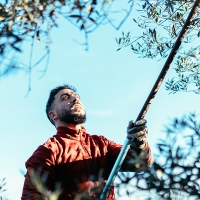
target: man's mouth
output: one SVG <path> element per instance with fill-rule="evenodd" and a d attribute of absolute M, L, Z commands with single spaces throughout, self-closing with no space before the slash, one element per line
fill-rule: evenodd
<path fill-rule="evenodd" d="M 72 105 L 72 108 L 75 107 L 73 108 L 77 107 L 82 108 L 82 105 L 78 103 L 76 103 Z"/>

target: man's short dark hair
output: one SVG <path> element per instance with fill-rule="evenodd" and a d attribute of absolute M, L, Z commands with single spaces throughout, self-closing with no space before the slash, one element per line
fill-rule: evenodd
<path fill-rule="evenodd" d="M 53 103 L 55 99 L 55 95 L 60 91 L 64 89 L 69 89 L 75 92 L 76 92 L 76 88 L 70 85 L 66 84 L 65 84 L 61 86 L 58 86 L 50 91 L 50 93 L 46 106 L 46 113 L 48 118 L 50 122 L 54 125 L 53 120 L 49 117 L 49 113 L 53 108 Z"/>

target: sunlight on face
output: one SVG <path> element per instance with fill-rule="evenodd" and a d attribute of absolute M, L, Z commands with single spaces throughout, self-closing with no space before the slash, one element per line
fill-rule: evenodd
<path fill-rule="evenodd" d="M 73 91 L 69 89 L 63 89 L 56 94 L 54 104 L 54 108 L 57 114 L 58 118 L 62 121 L 66 123 L 84 123 L 86 119 L 86 113 L 83 105 L 80 99 L 80 96 Z"/>

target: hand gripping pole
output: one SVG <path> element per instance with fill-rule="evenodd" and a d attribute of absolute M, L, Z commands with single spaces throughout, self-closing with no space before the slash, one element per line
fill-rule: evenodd
<path fill-rule="evenodd" d="M 136 121 L 144 118 L 145 114 L 147 113 L 148 109 L 152 102 L 156 94 L 159 89 L 166 74 L 178 50 L 189 28 L 190 24 L 194 17 L 197 12 L 198 8 L 200 4 L 200 0 L 195 0 L 194 4 L 182 29 L 165 63 L 162 70 L 159 75 L 149 95 L 140 112 L 136 120 Z M 104 188 L 104 189 L 100 197 L 100 200 L 105 200 L 109 193 L 111 187 L 120 169 L 126 155 L 128 151 L 130 143 L 130 139 L 126 139 L 120 152 L 112 170 Z"/>

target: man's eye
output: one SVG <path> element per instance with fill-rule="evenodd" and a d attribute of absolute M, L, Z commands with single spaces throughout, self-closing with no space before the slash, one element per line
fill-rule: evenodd
<path fill-rule="evenodd" d="M 63 95 L 62 99 L 65 100 L 63 99 L 68 99 L 68 95 Z"/>

